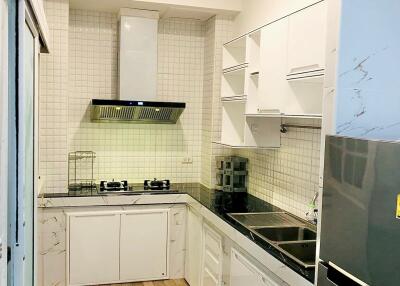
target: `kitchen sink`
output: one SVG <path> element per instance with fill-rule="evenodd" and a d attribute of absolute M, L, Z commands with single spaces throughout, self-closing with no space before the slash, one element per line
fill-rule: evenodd
<path fill-rule="evenodd" d="M 288 257 L 301 265 L 305 268 L 310 268 L 315 267 L 316 245 L 316 232 L 311 224 L 295 216 L 285 212 L 265 212 L 263 213 L 232 213 L 228 214 L 229 217 L 246 228 L 252 233 L 271 244 L 275 248 L 280 251 Z"/>
<path fill-rule="evenodd" d="M 248 228 L 268 227 L 279 226 L 294 226 L 302 224 L 298 219 L 291 215 L 287 213 L 283 212 L 268 212 L 264 213 L 231 213 L 227 215 L 244 226 Z"/>
<path fill-rule="evenodd" d="M 263 238 L 274 242 L 291 241 L 295 241 L 316 240 L 316 233 L 310 229 L 305 227 L 300 227 L 294 226 L 292 227 L 271 227 L 255 228 L 253 231 Z"/>
<path fill-rule="evenodd" d="M 316 241 L 311 241 L 307 242 L 301 241 L 303 242 L 294 242 L 282 243 L 278 244 L 278 247 L 290 257 L 307 268 L 314 267 L 315 267 L 316 253 Z"/>

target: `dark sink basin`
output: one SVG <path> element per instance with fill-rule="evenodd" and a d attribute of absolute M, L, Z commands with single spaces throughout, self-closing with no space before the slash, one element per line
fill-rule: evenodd
<path fill-rule="evenodd" d="M 262 228 L 257 228 L 253 230 L 262 237 L 274 242 L 289 241 L 312 240 L 316 240 L 316 233 L 313 231 L 305 227 L 266 227 Z"/>
<path fill-rule="evenodd" d="M 278 249 L 279 248 L 288 254 L 288 256 L 302 264 L 305 267 L 315 267 L 316 253 L 316 243 L 317 242 L 314 241 L 310 242 L 301 242 L 281 243 L 278 245 Z"/>

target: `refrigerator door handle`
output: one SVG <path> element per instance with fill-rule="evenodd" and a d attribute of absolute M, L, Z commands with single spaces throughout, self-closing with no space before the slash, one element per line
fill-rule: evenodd
<path fill-rule="evenodd" d="M 369 285 L 355 277 L 331 262 L 326 263 L 321 261 L 318 266 L 318 281 L 317 285 L 320 286 L 369 286 Z"/>

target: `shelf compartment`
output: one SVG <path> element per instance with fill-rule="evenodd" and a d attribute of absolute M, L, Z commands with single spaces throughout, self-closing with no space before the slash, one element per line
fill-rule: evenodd
<path fill-rule="evenodd" d="M 246 42 L 247 36 L 242 36 L 240 37 L 235 39 L 231 41 L 224 44 L 223 47 L 223 67 L 224 69 L 232 66 L 238 65 L 245 62 L 246 58 Z"/>
<path fill-rule="evenodd" d="M 227 71 L 229 72 L 224 72 L 222 77 L 221 88 L 221 97 L 224 98 L 230 98 L 239 96 L 243 96 L 245 94 L 246 86 L 246 68 L 240 68 L 236 69 Z"/>
<path fill-rule="evenodd" d="M 221 141 L 229 145 L 234 146 L 243 146 L 244 141 L 245 109 L 246 105 L 245 102 L 230 102 L 232 103 L 222 105 L 222 120 Z"/>

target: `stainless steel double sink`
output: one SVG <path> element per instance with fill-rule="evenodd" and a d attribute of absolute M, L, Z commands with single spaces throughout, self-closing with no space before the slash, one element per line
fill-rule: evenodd
<path fill-rule="evenodd" d="M 311 224 L 286 212 L 267 212 L 263 213 L 231 213 L 227 215 L 262 239 L 268 242 L 276 248 L 301 265 L 306 268 L 310 268 L 315 267 L 316 243 L 316 234 L 315 227 Z"/>

